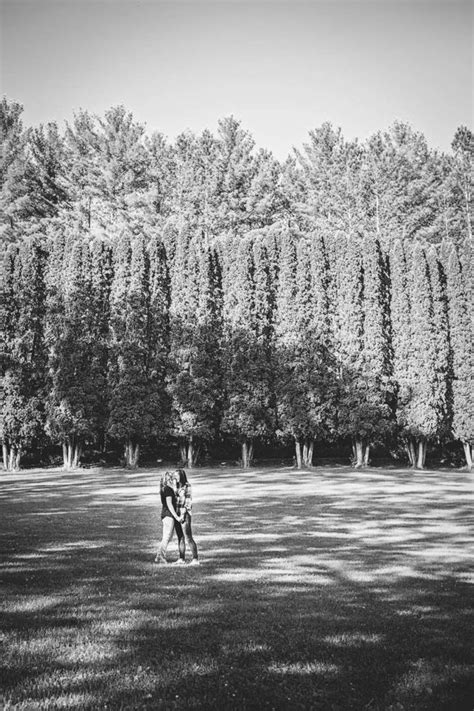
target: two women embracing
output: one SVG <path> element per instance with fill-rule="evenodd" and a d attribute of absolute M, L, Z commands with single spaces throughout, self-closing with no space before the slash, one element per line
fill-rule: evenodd
<path fill-rule="evenodd" d="M 155 559 L 155 563 L 169 564 L 166 555 L 168 546 L 175 531 L 178 538 L 179 559 L 175 561 L 174 565 L 185 565 L 186 543 L 193 554 L 189 565 L 199 565 L 198 550 L 192 534 L 192 495 L 191 486 L 183 469 L 172 472 L 165 472 L 161 478 L 160 487 L 160 493 L 162 508 L 161 514 L 162 526 L 162 540 Z"/>

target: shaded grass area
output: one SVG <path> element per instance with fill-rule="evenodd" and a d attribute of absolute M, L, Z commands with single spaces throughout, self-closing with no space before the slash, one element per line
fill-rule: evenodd
<path fill-rule="evenodd" d="M 473 600 L 473 561 L 472 476 L 461 472 L 420 472 L 376 469 L 359 472 L 343 467 L 300 473 L 288 468 L 245 471 L 222 469 L 191 472 L 195 502 L 193 524 L 202 559 L 201 568 L 152 565 L 160 528 L 158 497 L 159 471 L 87 470 L 68 474 L 53 469 L 2 476 L 0 489 L 2 613 L 1 708 L 12 709 L 361 709 L 401 711 L 407 709 L 471 711 L 474 707 Z M 177 558 L 176 541 L 170 545 L 170 559 Z"/>

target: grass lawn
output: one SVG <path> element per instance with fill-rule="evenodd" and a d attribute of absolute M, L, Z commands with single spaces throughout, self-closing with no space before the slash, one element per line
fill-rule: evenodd
<path fill-rule="evenodd" d="M 193 525 L 202 560 L 201 567 L 156 566 L 152 564 L 160 531 L 157 470 L 90 469 L 69 474 L 55 469 L 0 474 L 1 538 L 1 625 L 0 709 L 252 709 L 393 710 L 413 709 L 467 711 L 474 709 L 473 476 L 466 473 L 375 469 L 360 471 L 337 466 L 300 473 L 288 468 L 241 471 L 225 468 L 191 471 L 194 499 Z M 170 560 L 178 558 L 175 539 L 168 550 Z"/>

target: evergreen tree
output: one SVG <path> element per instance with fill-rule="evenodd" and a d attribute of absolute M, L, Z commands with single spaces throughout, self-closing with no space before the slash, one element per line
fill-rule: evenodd
<path fill-rule="evenodd" d="M 431 239 L 435 233 L 438 208 L 435 200 L 431 200 L 432 195 L 437 193 L 442 187 L 431 170 L 432 160 L 424 135 L 415 132 L 408 124 L 396 122 L 388 132 L 379 132 L 366 142 L 363 170 L 364 211 L 368 218 L 368 231 L 374 231 L 383 242 L 389 242 L 395 238 L 420 238 Z"/>
<path fill-rule="evenodd" d="M 10 102 L 4 97 L 0 103 L 0 234 L 4 240 L 13 240 L 15 236 L 15 230 L 21 221 L 27 218 L 30 213 L 30 200 L 26 179 L 27 166 L 26 147 L 26 133 L 23 129 L 21 117 L 24 108 L 16 102 Z"/>
<path fill-rule="evenodd" d="M 0 428 L 2 442 L 4 467 L 9 470 L 19 468 L 22 455 L 43 432 L 44 422 L 44 387 L 46 359 L 44 337 L 45 293 L 45 274 L 46 254 L 41 244 L 42 239 L 40 235 L 23 240 L 18 248 L 10 248 L 3 258 L 2 291 L 2 354 L 1 371 L 2 381 L 1 394 L 2 414 Z"/>
<path fill-rule="evenodd" d="M 110 311 L 110 297 L 113 274 L 112 255 L 112 249 L 108 240 L 97 238 L 89 242 L 90 258 L 90 273 L 87 277 L 90 303 L 90 320 L 88 326 L 91 339 L 91 372 L 95 384 L 94 421 L 91 428 L 94 432 L 94 439 L 105 451 L 106 445 L 106 434 L 109 411 L 108 402 L 108 387 L 107 383 L 108 375 Z"/>
<path fill-rule="evenodd" d="M 118 106 L 106 111 L 103 118 L 95 117 L 84 111 L 75 115 L 72 125 L 67 126 L 65 140 L 65 189 L 80 230 L 97 234 L 113 225 L 117 228 L 125 227 L 137 230 L 147 224 L 150 211 L 150 179 L 149 175 L 150 155 L 145 146 L 144 127 L 134 121 L 131 113 L 127 113 L 123 106 Z"/>
<path fill-rule="evenodd" d="M 371 443 L 382 443 L 390 433 L 392 426 L 392 412 L 391 408 L 393 385 L 391 374 L 389 299 L 387 264 L 386 257 L 382 252 L 380 243 L 376 236 L 366 235 L 362 243 L 363 293 L 363 309 L 364 329 L 362 367 L 366 382 L 365 398 L 366 408 L 366 421 L 368 414 L 371 421 Z M 370 440 L 367 440 L 364 461 L 368 463 Z"/>
<path fill-rule="evenodd" d="M 99 133 L 93 117 L 87 111 L 80 111 L 74 117 L 72 124 L 66 126 L 65 141 L 65 188 L 69 202 L 79 229 L 88 231 L 95 225 L 97 208 L 96 204 L 99 196 L 98 179 L 98 159 L 100 142 Z"/>
<path fill-rule="evenodd" d="M 463 234 L 469 239 L 473 239 L 474 205 L 473 176 L 474 174 L 474 134 L 466 126 L 462 126 L 457 129 L 452 143 L 452 147 L 454 154 L 453 168 L 454 180 L 454 197 L 459 213 L 462 217 Z"/>
<path fill-rule="evenodd" d="M 284 199 L 280 187 L 280 165 L 269 151 L 261 150 L 257 154 L 255 160 L 255 171 L 249 189 L 246 208 L 249 214 L 249 221 L 253 228 L 258 228 L 270 225 L 282 217 L 284 204 Z"/>
<path fill-rule="evenodd" d="M 374 411 L 367 397 L 367 380 L 364 368 L 364 316 L 362 259 L 360 245 L 356 240 L 339 238 L 341 255 L 338 267 L 339 274 L 337 320 L 335 342 L 335 352 L 338 363 L 340 392 L 339 396 L 338 421 L 340 436 L 351 438 L 353 445 L 354 461 L 357 468 L 368 463 L 368 446 L 374 437 Z"/>
<path fill-rule="evenodd" d="M 451 427 L 449 409 L 449 379 L 450 359 L 448 313 L 448 307 L 446 289 L 446 278 L 445 271 L 439 259 L 438 252 L 433 245 L 427 248 L 427 261 L 431 291 L 434 347 L 436 355 L 433 376 L 433 399 L 437 403 L 438 423 L 436 436 L 440 440 L 444 440 L 449 434 Z"/>
<path fill-rule="evenodd" d="M 309 439 L 310 429 L 308 406 L 305 395 L 308 389 L 307 372 L 302 361 L 303 355 L 299 346 L 300 333 L 298 327 L 297 317 L 302 315 L 302 311 L 298 313 L 297 304 L 297 251 L 294 238 L 290 230 L 284 230 L 280 236 L 280 250 L 278 284 L 276 299 L 275 329 L 276 365 L 276 385 L 278 421 L 279 433 L 285 437 L 292 437 L 294 441 L 297 466 L 301 468 L 303 462 L 302 455 L 303 440 Z M 301 283 L 299 294 L 307 297 L 307 283 Z M 304 276 L 304 282 L 308 281 Z"/>
<path fill-rule="evenodd" d="M 67 198 L 65 187 L 65 178 L 63 174 L 65 166 L 64 142 L 55 122 L 40 126 L 29 131 L 27 139 L 28 162 L 26 173 L 26 178 L 32 213 L 39 218 L 44 218 L 56 216 L 60 207 Z"/>
<path fill-rule="evenodd" d="M 217 141 L 209 131 L 204 131 L 202 135 L 198 137 L 188 131 L 177 137 L 174 150 L 175 174 L 171 199 L 174 218 L 179 224 L 184 223 L 196 238 L 200 234 L 207 244 L 216 232 L 218 225 L 216 210 L 218 206 L 216 197 L 217 183 Z"/>
<path fill-rule="evenodd" d="M 411 354 L 410 331 L 409 269 L 407 262 L 404 245 L 401 240 L 394 240 L 390 246 L 391 324 L 393 363 L 393 379 L 395 390 L 396 405 L 395 409 L 397 424 L 404 439 L 405 446 L 411 466 L 416 466 L 416 455 L 411 440 L 407 437 L 405 412 L 411 395 L 410 378 L 411 374 L 410 361 Z"/>
<path fill-rule="evenodd" d="M 92 254 L 88 243 L 78 234 L 70 233 L 64 246 L 63 237 L 56 238 L 53 248 L 54 257 L 49 270 L 48 322 L 47 333 L 49 352 L 49 393 L 47 401 L 47 429 L 52 439 L 62 445 L 64 469 L 79 467 L 84 447 L 95 442 L 104 426 L 105 392 L 106 380 L 105 363 L 104 326 L 101 313 L 97 311 L 98 304 L 103 305 L 103 295 L 95 291 L 97 284 L 95 277 L 98 265 L 93 264 L 92 255 L 97 256 L 97 249 Z M 108 287 L 101 283 L 101 291 Z"/>
<path fill-rule="evenodd" d="M 465 263 L 462 269 L 457 250 L 453 247 L 448 260 L 447 273 L 447 286 L 449 327 L 452 363 L 453 388 L 453 435 L 463 443 L 467 468 L 471 470 L 473 461 L 474 431 L 474 409 L 473 382 L 474 360 L 473 335 L 473 307 L 468 295 L 466 270 L 472 267 L 469 263 Z"/>
<path fill-rule="evenodd" d="M 149 209 L 151 213 L 164 219 L 168 218 L 171 212 L 172 191 L 175 179 L 175 161 L 173 148 L 166 140 L 162 134 L 155 132 L 150 137 L 146 137 L 144 142 L 149 158 L 148 167 L 149 179 L 148 202 Z"/>
<path fill-rule="evenodd" d="M 240 233 L 251 224 L 248 209 L 248 199 L 253 179 L 255 175 L 255 159 L 253 155 L 254 142 L 250 134 L 242 129 L 239 122 L 232 115 L 218 122 L 216 193 L 217 206 L 216 223 L 216 232 L 230 230 L 233 234 Z"/>
<path fill-rule="evenodd" d="M 335 129 L 327 122 L 320 127 L 310 132 L 308 143 L 304 145 L 304 152 L 297 154 L 304 174 L 306 211 L 312 227 L 333 234 L 341 231 L 347 234 L 357 234 L 363 230 L 363 224 L 359 184 L 361 179 L 362 150 L 357 143 L 349 143 L 344 140 L 341 129 Z"/>
<path fill-rule="evenodd" d="M 258 332 L 262 337 L 266 315 L 259 312 L 257 320 L 255 309 L 255 259 L 251 239 L 231 239 L 227 243 L 227 267 L 224 271 L 224 335 L 225 339 L 224 362 L 224 376 L 226 400 L 223 412 L 222 429 L 238 439 L 241 445 L 243 467 L 248 467 L 252 464 L 255 441 L 269 436 L 272 432 L 271 394 L 268 384 L 268 365 L 266 348 L 262 348 L 259 341 Z M 269 299 L 260 293 L 258 302 L 265 309 Z M 259 288 L 266 284 L 262 265 L 258 265 L 261 272 Z M 266 346 L 266 338 L 261 339 Z"/>
<path fill-rule="evenodd" d="M 126 467 L 138 466 L 140 444 L 145 440 L 163 431 L 166 412 L 165 379 L 164 375 L 167 351 L 168 288 L 164 251 L 155 245 L 148 252 L 145 236 L 140 234 L 132 238 L 125 230 L 114 245 L 114 273 L 111 290 L 109 379 L 109 412 L 108 434 L 115 439 L 123 441 L 125 446 L 124 458 Z M 154 260 L 150 266 L 150 255 Z"/>
<path fill-rule="evenodd" d="M 179 261 L 183 270 L 174 272 L 171 324 L 171 368 L 169 389 L 172 401 L 172 433 L 179 439 L 182 461 L 192 468 L 197 463 L 203 444 L 214 438 L 217 432 L 222 397 L 221 344 L 221 324 L 220 271 L 216 255 L 211 250 L 204 248 L 199 239 L 189 242 L 186 262 Z M 182 254 L 180 242 L 178 257 Z"/>
<path fill-rule="evenodd" d="M 408 289 L 410 305 L 410 316 L 409 333 L 410 345 L 407 364 L 405 388 L 406 396 L 404 405 L 400 413 L 400 421 L 407 436 L 412 459 L 418 469 L 425 466 L 427 442 L 439 438 L 443 431 L 446 409 L 446 392 L 443 383 L 443 372 L 446 368 L 446 363 L 439 349 L 439 334 L 436 329 L 442 307 L 436 302 L 441 291 L 437 269 L 430 266 L 426 249 L 417 242 L 413 248 L 411 256 L 411 266 L 408 277 Z M 444 339 L 448 335 L 444 332 Z"/>
<path fill-rule="evenodd" d="M 317 240 L 311 244 L 301 235 L 296 246 L 291 235 L 287 234 L 283 236 L 276 322 L 276 339 L 278 359 L 278 375 L 277 396 L 280 432 L 294 439 L 297 467 L 312 465 L 314 445 L 316 440 L 331 438 L 334 428 L 334 392 L 330 371 L 330 356 L 327 340 L 327 309 L 322 287 L 325 280 L 323 254 L 317 254 Z"/>
<path fill-rule="evenodd" d="M 171 299 L 169 271 L 166 251 L 162 242 L 156 233 L 148 240 L 147 250 L 149 265 L 149 295 L 147 319 L 147 358 L 146 369 L 149 388 L 150 410 L 154 415 L 153 433 L 161 437 L 165 435 L 168 429 L 170 405 L 167 389 L 167 380 L 169 364 L 170 336 L 170 303 Z"/>

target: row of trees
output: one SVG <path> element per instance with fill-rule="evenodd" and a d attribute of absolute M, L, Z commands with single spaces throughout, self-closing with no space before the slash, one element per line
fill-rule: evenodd
<path fill-rule="evenodd" d="M 240 441 L 244 467 L 251 465 L 255 441 L 293 440 L 298 466 L 312 464 L 314 448 L 325 442 L 350 438 L 357 467 L 369 462 L 370 447 L 398 438 L 404 445 L 412 466 L 424 467 L 427 442 L 457 439 L 463 442 L 467 466 L 472 466 L 474 423 L 472 308 L 474 300 L 472 243 L 468 240 L 459 248 L 445 241 L 439 246 L 395 240 L 386 252 L 375 235 L 360 238 L 296 233 L 283 224 L 250 232 L 245 237 L 225 236 L 211 245 L 185 227 L 175 237 L 172 259 L 159 234 L 132 233 L 124 230 L 108 239 L 88 239 L 77 233 L 31 236 L 9 246 L 3 261 L 3 405 L 2 436 L 5 466 L 19 467 L 21 453 L 45 437 L 63 447 L 65 467 L 77 466 L 84 446 L 104 447 L 106 438 L 123 444 L 127 466 L 138 464 L 140 443 L 174 438 L 188 467 L 196 464 L 202 445 L 224 435 Z"/>
<path fill-rule="evenodd" d="M 2 290 L 1 433 L 5 466 L 17 467 L 22 453 L 42 441 L 62 444 L 65 466 L 77 465 L 84 445 L 105 448 L 108 441 L 123 442 L 128 465 L 138 462 L 140 443 L 172 438 L 180 444 L 183 459 L 193 465 L 203 443 L 225 435 L 241 442 L 244 465 L 251 463 L 255 441 L 294 440 L 297 464 L 312 462 L 314 443 L 351 438 L 357 465 L 368 461 L 370 446 L 396 437 L 405 444 L 412 465 L 423 466 L 428 441 L 462 440 L 468 464 L 472 459 L 472 255 L 472 186 L 474 139 L 468 128 L 457 129 L 449 156 L 429 149 L 423 135 L 400 123 L 362 143 L 347 140 L 328 123 L 310 132 L 308 142 L 281 164 L 266 150 L 257 150 L 250 134 L 232 117 L 219 121 L 217 135 L 184 133 L 171 143 L 158 133 L 149 136 L 123 107 L 113 108 L 100 118 L 81 110 L 63 132 L 53 123 L 25 130 L 21 106 L 4 98 L 0 105 L 0 230 L 2 242 Z"/>
<path fill-rule="evenodd" d="M 42 223 L 56 220 L 96 235 L 121 221 L 133 230 L 156 227 L 162 231 L 184 223 L 192 230 L 212 238 L 229 232 L 239 234 L 286 220 L 306 232 L 317 229 L 328 235 L 339 231 L 347 235 L 378 234 L 383 244 L 396 239 L 421 239 L 436 243 L 444 239 L 460 246 L 466 237 L 472 238 L 472 178 L 474 142 L 472 132 L 462 126 L 454 134 L 450 155 L 431 150 L 423 135 L 398 122 L 387 131 L 377 133 L 364 142 L 345 140 L 340 130 L 327 123 L 309 133 L 308 142 L 281 164 L 267 150 L 257 150 L 251 135 L 232 117 L 220 120 L 216 136 L 206 129 L 200 136 L 185 131 L 172 144 L 159 132 L 149 136 L 123 107 L 112 108 L 99 118 L 81 110 L 63 132 L 54 122 L 26 130 L 21 122 L 22 106 L 5 98 L 0 104 L 0 230 L 5 240 L 20 240 L 26 231 L 36 231 Z"/>

